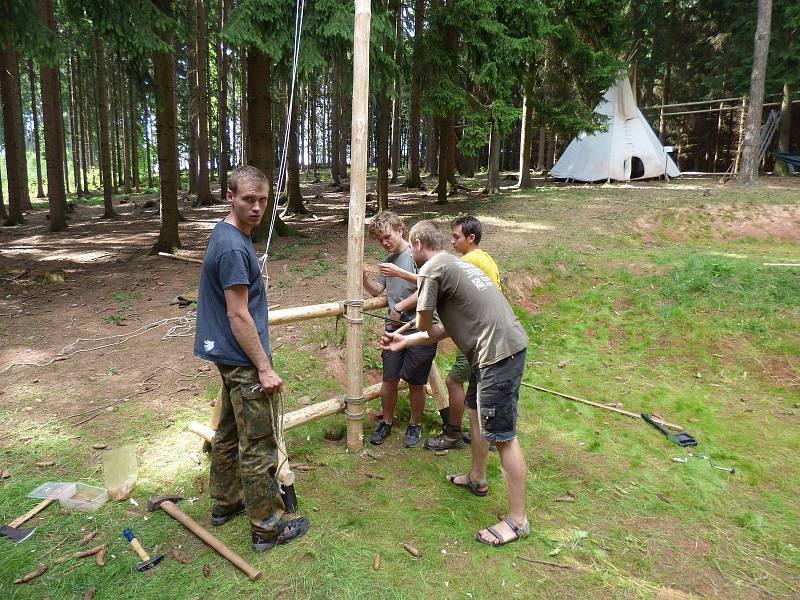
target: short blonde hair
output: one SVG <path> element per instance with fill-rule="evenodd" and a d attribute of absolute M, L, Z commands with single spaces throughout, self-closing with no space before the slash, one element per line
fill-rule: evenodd
<path fill-rule="evenodd" d="M 374 217 L 369 226 L 369 233 L 372 238 L 379 239 L 385 230 L 388 229 L 396 231 L 403 235 L 406 229 L 403 219 L 398 215 L 391 211 L 382 211 Z"/>
<path fill-rule="evenodd" d="M 409 242 L 413 244 L 415 241 L 419 240 L 424 248 L 435 251 L 444 249 L 444 238 L 440 226 L 435 222 L 431 220 L 423 220 L 415 224 L 411 229 L 409 233 Z"/>
<path fill-rule="evenodd" d="M 246 181 L 257 186 L 265 184 L 269 187 L 269 182 L 266 176 L 262 171 L 255 167 L 250 165 L 247 165 L 238 167 L 232 171 L 228 178 L 228 188 L 234 195 L 237 192 L 239 184 Z"/>

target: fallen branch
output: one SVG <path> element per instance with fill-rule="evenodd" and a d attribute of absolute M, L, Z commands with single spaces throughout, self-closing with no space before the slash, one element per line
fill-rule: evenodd
<path fill-rule="evenodd" d="M 516 558 L 526 562 L 544 565 L 562 569 L 574 569 L 573 566 L 561 563 L 556 563 L 548 561 L 533 559 L 517 555 Z"/>

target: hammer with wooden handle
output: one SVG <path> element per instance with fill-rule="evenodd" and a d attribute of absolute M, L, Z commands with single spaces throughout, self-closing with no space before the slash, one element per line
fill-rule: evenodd
<path fill-rule="evenodd" d="M 152 512 L 161 509 L 183 525 L 218 553 L 245 573 L 252 581 L 256 581 L 262 576 L 262 572 L 258 570 L 230 549 L 217 538 L 178 508 L 174 503 L 181 500 L 183 496 L 175 495 L 162 495 L 148 501 L 148 510 Z"/>

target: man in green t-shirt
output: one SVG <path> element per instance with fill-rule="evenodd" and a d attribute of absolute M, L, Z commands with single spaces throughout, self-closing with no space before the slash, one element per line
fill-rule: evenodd
<path fill-rule="evenodd" d="M 523 328 L 502 293 L 486 274 L 477 267 L 443 252 L 443 233 L 434 221 L 420 221 L 409 232 L 412 256 L 420 269 L 418 276 L 417 333 L 406 336 L 387 331 L 381 341 L 383 349 L 398 351 L 411 346 L 434 343 L 449 336 L 467 357 L 472 370 L 470 389 L 465 401 L 470 416 L 472 463 L 470 472 L 449 474 L 447 478 L 453 484 L 479 496 L 488 494 L 487 461 L 490 440 L 497 444 L 509 499 L 509 511 L 502 521 L 475 534 L 479 542 L 494 546 L 504 545 L 529 535 L 530 528 L 525 509 L 525 486 L 527 471 L 523 454 L 516 436 L 517 406 L 528 340 Z M 433 323 L 434 309 L 438 314 L 441 323 Z"/>
<path fill-rule="evenodd" d="M 425 448 L 436 451 L 459 448 L 464 444 L 461 427 L 465 403 L 464 383 L 471 379 L 471 370 L 469 362 L 465 354 L 459 350 L 446 379 L 446 385 L 448 390 L 449 406 L 447 416 L 449 420 L 443 423 L 443 430 L 441 434 L 428 438 L 425 442 Z M 455 219 L 451 225 L 452 234 L 451 243 L 455 250 L 462 254 L 462 259 L 477 267 L 501 290 L 499 270 L 493 258 L 486 252 L 478 247 L 482 238 L 482 224 L 475 216 L 467 215 Z"/>

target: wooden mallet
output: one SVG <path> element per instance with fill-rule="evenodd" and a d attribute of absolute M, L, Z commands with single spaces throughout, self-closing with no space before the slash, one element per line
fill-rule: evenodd
<path fill-rule="evenodd" d="M 175 502 L 179 501 L 184 497 L 177 495 L 162 495 L 148 501 L 148 510 L 152 512 L 161 509 L 183 525 L 218 553 L 246 574 L 252 581 L 256 581 L 262 576 L 262 572 L 258 570 L 230 549 L 217 538 L 182 511 L 176 507 Z"/>

